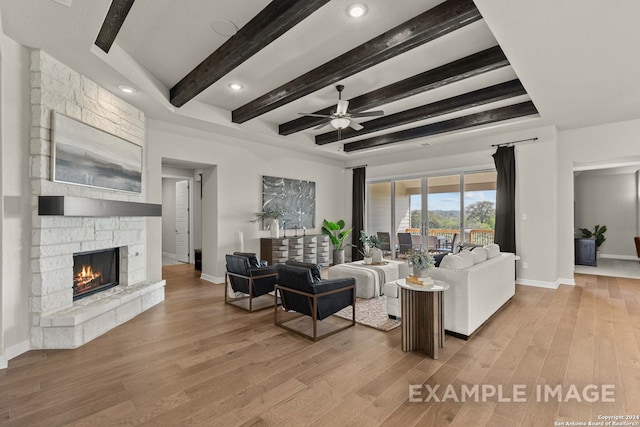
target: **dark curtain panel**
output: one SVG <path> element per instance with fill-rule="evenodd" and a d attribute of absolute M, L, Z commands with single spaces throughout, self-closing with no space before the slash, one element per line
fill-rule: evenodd
<path fill-rule="evenodd" d="M 516 179 L 516 171 L 514 147 L 499 147 L 493 156 L 497 172 L 496 208 L 495 227 L 495 243 L 499 244 L 501 251 L 516 253 L 515 225 L 515 201 Z"/>
<path fill-rule="evenodd" d="M 365 189 L 366 167 L 353 168 L 353 183 L 352 194 L 353 198 L 352 209 L 352 216 L 353 236 L 352 240 L 354 245 L 358 247 L 352 247 L 352 260 L 354 261 L 363 259 L 362 255 L 357 249 L 363 250 L 362 243 L 359 239 L 360 233 L 364 228 L 365 202 Z"/>

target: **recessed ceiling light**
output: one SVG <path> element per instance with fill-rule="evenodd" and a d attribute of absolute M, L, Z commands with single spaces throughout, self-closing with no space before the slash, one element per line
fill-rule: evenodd
<path fill-rule="evenodd" d="M 212 30 L 216 33 L 222 36 L 226 37 L 230 37 L 235 35 L 238 31 L 238 27 L 232 22 L 227 20 L 223 20 L 219 19 L 221 20 L 216 20 L 212 21 L 210 25 Z"/>
<path fill-rule="evenodd" d="M 231 83 L 227 86 L 229 86 L 229 88 L 235 91 L 238 91 L 242 89 L 243 87 L 243 85 L 239 83 Z"/>
<path fill-rule="evenodd" d="M 349 6 L 347 10 L 348 15 L 353 18 L 360 18 L 366 14 L 367 12 L 367 8 L 364 4 L 358 3 Z"/>
<path fill-rule="evenodd" d="M 122 92 L 127 93 L 133 93 L 137 90 L 132 87 L 125 85 L 119 85 L 118 87 Z"/>

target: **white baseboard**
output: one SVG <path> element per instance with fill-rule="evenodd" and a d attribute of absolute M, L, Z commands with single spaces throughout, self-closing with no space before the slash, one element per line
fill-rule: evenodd
<path fill-rule="evenodd" d="M 521 278 L 517 278 L 516 280 L 516 284 L 545 288 L 552 289 L 557 289 L 559 284 L 559 281 L 553 282 L 542 281 L 526 279 Z"/>
<path fill-rule="evenodd" d="M 168 258 L 172 260 L 176 260 L 177 259 L 177 255 L 172 253 L 164 252 L 163 250 L 162 255 L 163 257 Z"/>
<path fill-rule="evenodd" d="M 203 280 L 213 283 L 217 284 L 224 283 L 224 277 L 221 278 L 208 275 L 203 273 L 200 277 Z"/>
<path fill-rule="evenodd" d="M 4 369 L 8 367 L 8 361 L 30 350 L 31 350 L 30 340 L 26 340 L 7 348 L 4 355 L 0 355 L 0 369 Z"/>
<path fill-rule="evenodd" d="M 600 258 L 614 259 L 623 260 L 638 261 L 640 260 L 637 256 L 623 255 L 606 254 L 602 254 L 601 253 Z"/>
<path fill-rule="evenodd" d="M 558 280 L 559 284 L 573 286 L 575 286 L 575 279 L 573 278 L 559 278 Z"/>

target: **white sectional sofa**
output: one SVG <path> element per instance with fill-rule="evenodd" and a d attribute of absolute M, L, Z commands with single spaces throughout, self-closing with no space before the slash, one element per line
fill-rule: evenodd
<path fill-rule="evenodd" d="M 515 254 L 501 252 L 496 256 L 463 269 L 443 268 L 434 268 L 427 270 L 426 275 L 435 279 L 447 282 L 450 286 L 449 290 L 444 292 L 444 325 L 446 330 L 467 339 L 472 334 L 503 305 L 515 295 Z M 385 283 L 384 292 L 387 299 L 387 309 L 390 316 L 400 317 L 400 290 L 394 282 Z"/>

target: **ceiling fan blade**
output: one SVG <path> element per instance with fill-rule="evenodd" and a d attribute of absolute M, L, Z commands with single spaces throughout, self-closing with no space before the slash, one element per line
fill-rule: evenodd
<path fill-rule="evenodd" d="M 312 113 L 297 113 L 300 115 L 311 117 L 329 118 L 333 118 L 332 117 L 331 115 L 327 115 Z"/>
<path fill-rule="evenodd" d="M 337 104 L 336 114 L 339 115 L 345 115 L 347 111 L 349 103 L 349 101 L 345 100 L 339 100 Z"/>
<path fill-rule="evenodd" d="M 363 126 L 356 122 L 352 120 L 350 122 L 349 128 L 350 126 L 353 130 L 358 131 L 364 128 Z"/>
<path fill-rule="evenodd" d="M 328 121 L 324 123 L 313 128 L 313 130 L 318 130 L 323 128 L 331 124 L 331 121 Z"/>
<path fill-rule="evenodd" d="M 380 116 L 384 115 L 384 111 L 380 110 L 375 110 L 373 111 L 364 112 L 358 113 L 354 113 L 350 116 L 355 117 L 371 117 Z"/>

